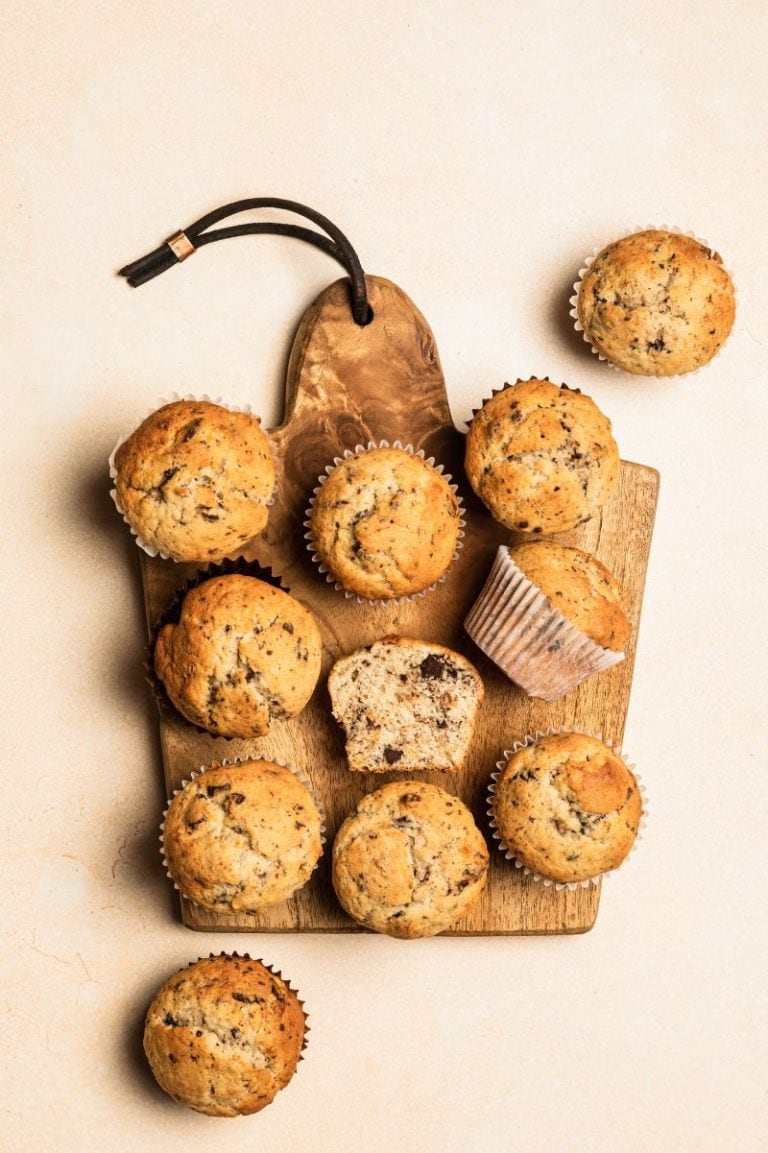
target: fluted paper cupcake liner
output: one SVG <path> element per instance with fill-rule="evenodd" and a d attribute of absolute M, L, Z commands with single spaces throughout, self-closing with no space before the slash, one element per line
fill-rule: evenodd
<path fill-rule="evenodd" d="M 530 696 L 550 701 L 559 699 L 591 675 L 610 667 L 624 659 L 624 653 L 603 648 L 575 626 L 555 608 L 542 591 L 527 578 L 515 564 L 506 546 L 500 546 L 485 585 L 464 622 L 465 630 L 478 647 L 512 680 Z"/>
<path fill-rule="evenodd" d="M 316 870 L 322 858 L 327 839 L 327 820 L 324 807 L 308 775 L 301 770 L 269 756 L 257 756 L 249 757 L 223 758 L 191 771 L 173 791 L 162 814 L 159 837 L 161 855 L 164 869 L 175 890 L 193 906 L 211 911 L 207 906 L 202 906 L 191 897 L 180 887 L 172 873 L 165 849 L 165 823 L 172 800 L 183 791 L 185 787 L 211 769 L 242 765 L 252 762 L 264 761 L 275 764 L 289 772 L 308 790 L 316 806 L 320 819 L 320 832 L 321 852 L 306 881 L 295 889 L 285 900 L 290 900 L 294 894 L 304 888 Z M 270 905 L 265 905 L 264 908 L 272 908 L 283 901 Z M 257 912 L 261 910 L 241 911 L 245 913 Z M 222 913 L 230 910 L 217 910 Z"/>
<path fill-rule="evenodd" d="M 569 386 L 563 383 L 559 383 L 552 381 L 549 375 L 531 375 L 529 378 L 522 378 L 518 377 L 513 381 L 505 381 L 502 386 L 492 389 L 489 395 L 484 396 L 479 406 L 472 408 L 470 419 L 465 422 L 468 429 L 474 420 L 482 410 L 485 405 L 499 394 L 504 392 L 521 384 L 529 383 L 531 381 L 544 381 L 551 384 L 555 384 L 559 388 L 571 392 L 580 393 L 581 389 Z"/>
<path fill-rule="evenodd" d="M 147 413 L 131 432 L 123 435 L 119 438 L 108 458 L 109 476 L 113 483 L 117 481 L 116 456 L 119 449 L 145 420 L 165 405 L 181 401 L 202 402 L 214 404 L 233 412 L 243 412 L 254 416 L 250 405 L 235 405 L 224 402 L 221 397 L 212 397 L 207 394 L 196 395 L 190 394 L 183 395 L 173 392 L 166 398 L 160 398 L 157 405 Z M 151 557 L 159 557 L 165 560 L 171 559 L 168 554 L 156 548 L 143 539 L 128 520 L 118 498 L 117 489 L 112 487 L 109 495 L 139 548 Z M 272 495 L 266 503 L 267 508 L 273 506 L 275 499 L 275 492 L 274 487 Z"/>
<path fill-rule="evenodd" d="M 570 308 L 569 315 L 573 320 L 575 331 L 581 334 L 593 354 L 614 372 L 626 372 L 619 366 L 614 364 L 593 346 L 578 317 L 578 300 L 583 279 L 599 253 L 605 248 L 617 241 L 640 232 L 656 230 L 685 236 L 696 241 L 707 249 L 713 250 L 712 245 L 691 231 L 675 226 L 661 224 L 655 225 L 634 226 L 631 230 L 600 246 L 595 246 L 591 254 L 585 257 L 573 287 L 573 294 L 569 299 Z M 686 372 L 666 375 L 647 374 L 658 380 L 671 379 L 694 375 L 713 362 L 719 356 L 727 341 L 727 337 L 715 354 L 704 365 Z M 736 285 L 730 270 L 722 267 L 727 272 L 733 286 L 735 305 L 738 297 Z M 644 375 L 627 373 L 627 375 Z"/>
<path fill-rule="evenodd" d="M 247 561 L 243 558 L 236 558 L 209 565 L 199 570 L 180 586 L 170 603 L 151 628 L 149 640 L 145 650 L 144 669 L 145 678 L 161 711 L 179 717 L 197 731 L 217 740 L 230 741 L 237 738 L 213 733 L 190 720 L 180 712 L 169 698 L 164 685 L 155 672 L 154 653 L 158 634 L 165 624 L 178 624 L 184 599 L 190 591 L 206 581 L 222 575 L 243 575 L 253 577 L 291 595 L 289 587 L 267 566 L 263 566 L 255 561 Z"/>
<path fill-rule="evenodd" d="M 423 598 L 445 580 L 456 561 L 463 544 L 466 524 L 463 501 L 456 484 L 452 482 L 452 477 L 434 457 L 426 457 L 424 450 L 415 450 L 413 446 L 397 440 L 393 442 L 379 440 L 345 450 L 342 456 L 335 457 L 319 478 L 306 511 L 304 523 L 307 548 L 319 570 L 336 591 L 342 592 L 347 599 L 354 599 L 357 603 L 369 605 L 402 603 Z M 450 564 L 437 580 L 419 592 L 392 598 L 364 598 L 346 589 L 332 574 L 316 552 L 311 527 L 312 517 L 315 501 L 325 482 L 338 465 L 351 457 L 381 448 L 396 448 L 419 458 L 441 475 L 446 481 L 457 500 L 459 515 L 459 529 L 457 543 Z"/>
<path fill-rule="evenodd" d="M 572 727 L 560 726 L 526 735 L 523 739 L 514 742 L 511 749 L 504 750 L 491 775 L 487 791 L 487 812 L 493 839 L 498 842 L 497 848 L 525 876 L 534 882 L 559 891 L 563 889 L 573 891 L 579 888 L 590 888 L 606 877 L 618 871 L 633 853 L 637 844 L 642 838 L 646 823 L 647 813 L 646 789 L 637 773 L 635 765 L 624 756 L 621 746 L 606 738 L 601 733 Z M 599 740 L 621 759 L 633 776 L 642 800 L 642 809 L 637 832 L 632 845 L 624 860 L 614 869 L 577 882 L 559 882 L 546 877 L 528 868 L 513 849 L 505 843 L 497 825 L 494 808 L 497 781 L 511 756 L 521 749 L 534 745 L 545 737 L 568 733 L 576 733 Z"/>

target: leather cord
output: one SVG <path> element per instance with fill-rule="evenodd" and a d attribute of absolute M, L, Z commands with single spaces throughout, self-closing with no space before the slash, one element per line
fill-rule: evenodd
<path fill-rule="evenodd" d="M 366 325 L 371 318 L 363 269 L 356 253 L 346 236 L 328 219 L 311 208 L 289 200 L 265 197 L 244 199 L 223 206 L 207 214 L 177 233 L 151 252 L 121 268 L 118 273 L 133 287 L 138 287 L 179 263 L 198 248 L 215 241 L 244 235 L 267 234 L 292 237 L 310 243 L 338 261 L 350 276 L 353 318 L 358 325 Z M 250 223 L 214 228 L 220 221 L 241 212 L 265 208 L 282 209 L 304 217 L 319 227 L 326 234 L 298 225 L 274 222 Z"/>

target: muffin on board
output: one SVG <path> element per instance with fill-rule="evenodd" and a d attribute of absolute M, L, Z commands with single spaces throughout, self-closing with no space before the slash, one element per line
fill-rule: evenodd
<path fill-rule="evenodd" d="M 296 716 L 310 700 L 320 672 L 321 638 L 314 615 L 290 594 L 253 576 L 232 573 L 209 578 L 187 591 L 182 600 L 178 623 L 167 623 L 160 628 L 154 643 L 154 670 L 172 703 L 187 720 L 214 735 L 245 738 L 265 735 L 273 721 Z"/>
<path fill-rule="evenodd" d="M 417 454 L 400 447 L 389 445 L 356 450 L 337 462 L 321 480 L 309 507 L 307 540 L 322 571 L 345 592 L 365 600 L 388 600 L 419 594 L 432 586 L 448 571 L 459 545 L 462 528 L 460 505 L 454 488 L 440 470 Z"/>
<path fill-rule="evenodd" d="M 528 534 L 564 532 L 590 519 L 606 501 L 619 475 L 619 453 L 609 422 L 591 398 L 564 385 L 559 386 L 546 379 L 533 378 L 507 386 L 484 402 L 473 418 L 466 437 L 465 468 L 469 483 L 495 519 L 509 529 Z"/>
<path fill-rule="evenodd" d="M 595 737 L 572 732 L 548 735 L 516 749 L 502 763 L 491 792 L 490 815 L 502 847 L 535 876 L 560 883 L 579 883 L 595 878 L 620 866 L 634 844 L 643 810 L 639 785 L 629 767 L 617 753 Z"/>
<path fill-rule="evenodd" d="M 573 316 L 594 350 L 615 367 L 636 375 L 666 376 L 691 372 L 708 363 L 722 346 L 732 329 L 735 313 L 735 288 L 719 254 L 692 237 L 664 229 L 647 229 L 622 238 L 604 247 L 582 273 L 576 287 Z"/>
<path fill-rule="evenodd" d="M 178 1103 L 204 1114 L 229 1117 L 255 1113 L 266 1107 L 293 1077 L 305 1043 L 306 1019 L 302 1004 L 288 982 L 262 963 L 247 956 L 223 954 L 196 961 L 170 978 L 158 991 L 147 1012 L 144 1031 L 144 1050 L 158 1085 Z"/>
<path fill-rule="evenodd" d="M 464 764 L 484 691 L 481 675 L 466 658 L 437 643 L 396 636 L 387 637 L 338 660 L 329 673 L 328 684 L 333 714 L 344 730 L 347 765 L 353 771 L 458 771 Z"/>
<path fill-rule="evenodd" d="M 311 791 L 290 769 L 268 760 L 254 760 L 211 766 L 187 781 L 171 800 L 163 821 L 163 853 L 167 869 L 181 895 L 214 912 L 256 912 L 285 901 L 309 879 L 322 853 L 322 817 Z"/>
<path fill-rule="evenodd" d="M 341 824 L 334 842 L 332 857 L 332 882 L 340 904 L 353 919 L 366 928 L 402 939 L 429 937 L 446 929 L 469 911 L 483 891 L 487 878 L 488 848 L 468 808 L 456 797 L 434 785 L 412 780 L 394 781 L 363 797 L 354 812 Z"/>
<path fill-rule="evenodd" d="M 624 649 L 632 630 L 621 604 L 621 590 L 615 577 L 597 558 L 577 548 L 550 541 L 536 541 L 510 548 L 500 547 L 485 585 L 465 621 L 465 629 L 480 649 L 529 695 L 551 701 L 560 698 L 589 676 L 624 659 Z"/>
<path fill-rule="evenodd" d="M 256 416 L 207 401 L 181 400 L 166 404 L 146 418 L 139 427 L 118 446 L 111 462 L 115 502 L 145 550 L 181 562 L 214 562 L 237 554 L 265 529 L 275 484 L 275 470 L 269 444 Z"/>

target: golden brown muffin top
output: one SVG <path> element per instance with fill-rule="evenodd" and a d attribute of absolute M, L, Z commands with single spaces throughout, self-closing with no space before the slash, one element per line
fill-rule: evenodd
<path fill-rule="evenodd" d="M 563 532 L 587 520 L 604 504 L 618 476 L 619 457 L 609 421 L 590 397 L 549 381 L 533 378 L 510 385 L 485 402 L 470 424 L 466 439 L 465 466 L 470 484 L 496 520 L 512 530 L 531 534 Z"/>
<path fill-rule="evenodd" d="M 236 554 L 265 528 L 275 482 L 275 470 L 268 441 L 257 417 L 209 402 L 180 400 L 166 405 L 150 415 L 118 448 L 115 457 L 117 503 L 143 543 L 176 561 L 211 562 Z"/>
<path fill-rule="evenodd" d="M 257 960 L 224 954 L 199 960 L 171 977 L 158 991 L 147 1012 L 144 1034 L 144 1049 L 158 1084 L 179 1103 L 208 1115 L 229 1116 L 254 1113 L 264 1108 L 294 1075 L 304 1042 L 306 1016 L 296 995 L 286 982 Z"/>
<path fill-rule="evenodd" d="M 458 798 L 430 783 L 409 780 L 392 782 L 365 796 L 339 829 L 334 842 L 332 879 L 339 901 L 352 918 L 370 929 L 403 939 L 431 936 L 449 927 L 472 907 L 485 886 L 488 862 L 488 848 L 468 808 Z"/>
<path fill-rule="evenodd" d="M 707 363 L 721 347 L 731 330 L 735 313 L 735 296 L 732 280 L 722 265 L 721 256 L 692 237 L 655 228 L 627 236 L 603 248 L 583 276 L 577 292 L 577 316 L 591 345 L 609 362 L 632 374 L 664 376 L 689 372 Z"/>
<path fill-rule="evenodd" d="M 619 866 L 634 843 L 642 813 L 642 800 L 636 780 L 622 759 L 598 739 L 575 732 L 547 736 L 511 754 L 499 775 L 491 808 L 502 842 L 531 871 L 558 882 L 576 882 L 592 878 Z"/>
<path fill-rule="evenodd" d="M 178 622 L 162 626 L 155 641 L 154 668 L 174 706 L 192 723 L 216 735 L 235 737 L 261 736 L 268 731 L 271 721 L 296 715 L 308 702 L 319 676 L 322 650 L 320 633 L 313 614 L 288 593 L 254 577 L 241 574 L 228 574 L 210 578 L 185 593 Z"/>
<path fill-rule="evenodd" d="M 164 854 L 168 870 L 183 895 L 205 908 L 220 912 L 254 912 L 285 901 L 308 880 L 322 852 L 321 817 L 311 791 L 289 769 L 268 760 L 256 760 L 212 767 L 186 783 L 169 804 L 163 825 Z"/>
<path fill-rule="evenodd" d="M 365 599 L 390 599 L 417 593 L 434 584 L 450 566 L 458 543 L 460 528 L 460 511 L 457 499 L 446 477 L 421 458 L 400 448 L 373 448 L 342 460 L 324 481 L 315 496 L 310 517 L 311 540 L 320 561 L 344 589 Z"/>
<path fill-rule="evenodd" d="M 573 624 L 600 646 L 615 651 L 622 651 L 631 634 L 631 627 L 621 606 L 620 600 L 621 590 L 616 578 L 597 558 L 577 548 L 548 541 L 538 541 L 511 547 L 509 553 L 514 563 L 534 585 L 541 590 L 555 608 Z"/>

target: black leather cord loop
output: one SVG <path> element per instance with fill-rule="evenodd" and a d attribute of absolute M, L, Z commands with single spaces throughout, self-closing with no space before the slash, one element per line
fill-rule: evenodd
<path fill-rule="evenodd" d="M 132 287 L 138 287 L 179 263 L 189 252 L 178 254 L 170 244 L 183 237 L 186 248 L 191 251 L 218 240 L 252 234 L 268 234 L 292 237 L 308 242 L 334 258 L 346 269 L 351 281 L 353 318 L 358 325 L 368 324 L 370 317 L 364 273 L 358 257 L 346 236 L 326 217 L 312 209 L 292 201 L 275 198 L 251 198 L 228 204 L 205 215 L 145 256 L 124 266 L 118 271 Z M 273 208 L 293 212 L 306 218 L 323 230 L 327 235 L 301 226 L 284 223 L 248 223 L 217 228 L 211 227 L 235 213 L 263 208 Z"/>

